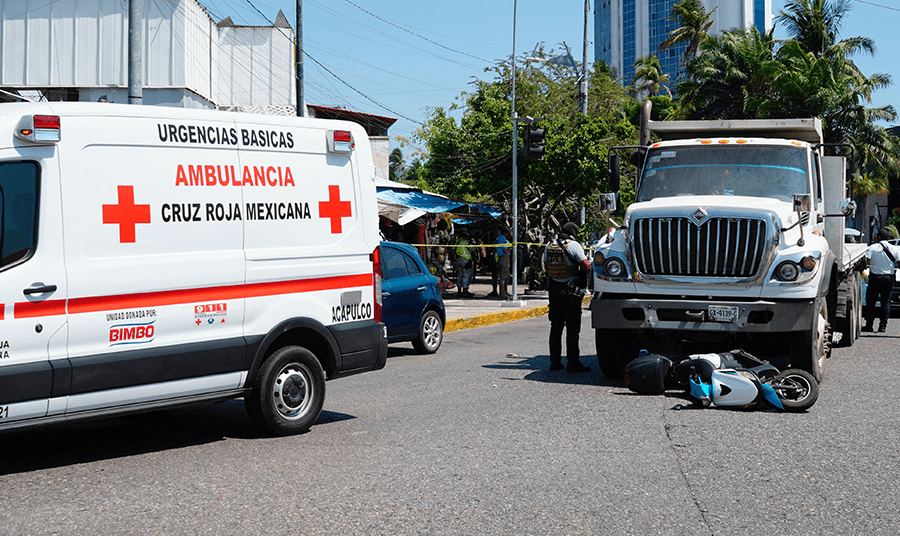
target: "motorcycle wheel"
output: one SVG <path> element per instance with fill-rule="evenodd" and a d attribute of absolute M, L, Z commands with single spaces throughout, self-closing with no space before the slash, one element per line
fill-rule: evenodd
<path fill-rule="evenodd" d="M 818 383 L 814 377 L 806 371 L 799 369 L 786 369 L 775 376 L 771 383 L 786 412 L 802 412 L 814 405 L 818 397 Z"/>

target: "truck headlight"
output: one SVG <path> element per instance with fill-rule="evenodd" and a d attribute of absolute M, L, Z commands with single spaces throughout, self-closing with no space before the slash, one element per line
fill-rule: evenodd
<path fill-rule="evenodd" d="M 798 278 L 800 271 L 800 266 L 796 263 L 792 261 L 784 261 L 776 267 L 775 274 L 778 279 L 782 281 L 794 281 Z"/>
<path fill-rule="evenodd" d="M 606 270 L 608 274 L 612 277 L 620 277 L 624 274 L 625 270 L 625 266 L 623 262 L 617 258 L 613 257 L 606 260 Z"/>
<path fill-rule="evenodd" d="M 817 263 L 816 258 L 810 256 L 806 256 L 801 259 L 800 264 L 805 271 L 812 271 L 815 267 Z"/>

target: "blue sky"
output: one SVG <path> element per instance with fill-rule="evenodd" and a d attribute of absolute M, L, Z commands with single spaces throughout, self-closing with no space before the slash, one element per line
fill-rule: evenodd
<path fill-rule="evenodd" d="M 305 60 L 306 103 L 346 108 L 398 118 L 389 135 L 410 138 L 433 107 L 449 107 L 463 91 L 469 90 L 472 79 L 490 79 L 484 69 L 512 53 L 513 0 L 457 0 L 440 2 L 404 0 L 303 0 L 304 48 L 315 61 Z M 891 59 L 898 49 L 897 27 L 900 22 L 900 4 L 892 0 L 853 1 L 840 37 L 866 36 L 874 39 L 879 52 L 874 58 L 860 55 L 853 58 L 866 74 L 878 72 L 891 75 L 895 84 L 874 94 L 872 106 L 891 104 L 900 110 L 900 62 Z M 584 0 L 569 0 L 551 3 L 543 0 L 517 0 L 516 54 L 526 54 L 541 42 L 549 49 L 562 50 L 562 42 L 568 43 L 577 61 L 581 62 L 584 22 Z M 294 24 L 296 0 L 200 0 L 216 21 L 230 15 L 236 24 L 267 24 L 255 7 L 271 22 L 280 8 Z M 772 0 L 774 13 L 783 9 L 784 0 Z M 590 18 L 588 30 L 592 39 L 594 21 Z M 776 27 L 776 37 L 786 37 L 782 29 Z M 411 155 L 413 148 L 403 148 L 404 155 Z M 587 57 L 593 62 L 592 44 Z"/>

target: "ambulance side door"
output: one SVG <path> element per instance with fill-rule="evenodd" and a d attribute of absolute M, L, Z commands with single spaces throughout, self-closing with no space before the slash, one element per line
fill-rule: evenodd
<path fill-rule="evenodd" d="M 65 358 L 66 298 L 66 278 L 62 245 L 62 227 L 59 191 L 59 175 L 54 146 L 24 149 L 11 154 L 0 153 L 0 327 L 0 426 L 14 421 L 47 416 L 50 397 L 67 387 L 69 372 Z"/>

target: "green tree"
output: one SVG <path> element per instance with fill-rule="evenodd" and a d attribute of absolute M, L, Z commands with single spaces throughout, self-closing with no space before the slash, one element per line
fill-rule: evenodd
<path fill-rule="evenodd" d="M 671 98 L 671 92 L 666 84 L 669 80 L 669 74 L 664 74 L 658 57 L 654 55 L 639 58 L 635 63 L 635 73 L 633 79 L 634 88 L 637 93 L 643 93 L 650 97 L 660 94 L 661 89 L 665 89 L 666 94 Z"/>
<path fill-rule="evenodd" d="M 395 147 L 389 155 L 389 178 L 393 181 L 401 181 L 404 177 L 405 163 L 401 149 Z"/>
<path fill-rule="evenodd" d="M 686 64 L 688 60 L 697 56 L 701 45 L 709 36 L 708 31 L 713 22 L 712 15 L 718 6 L 707 12 L 701 0 L 683 0 L 673 5 L 670 20 L 679 24 L 677 28 L 669 33 L 669 37 L 660 44 L 658 51 L 664 50 L 681 43 L 687 43 L 682 63 Z"/>
<path fill-rule="evenodd" d="M 635 130 L 622 113 L 632 101 L 605 64 L 597 63 L 589 73 L 589 109 L 587 115 L 578 113 L 576 71 L 560 66 L 522 62 L 516 77 L 516 110 L 520 119 L 527 116 L 543 118 L 538 126 L 546 129 L 544 160 L 525 163 L 520 157 L 518 174 L 520 229 L 525 230 L 527 240 L 542 242 L 553 221 L 563 222 L 575 218 L 582 204 L 593 210 L 596 206 L 596 194 L 606 188 L 606 154 L 609 146 L 634 142 Z M 451 115 L 452 109 L 435 108 L 415 137 L 426 148 L 420 176 L 431 190 L 454 198 L 495 204 L 511 214 L 511 174 L 512 127 L 510 97 L 511 89 L 511 66 L 507 60 L 485 70 L 490 79 L 473 81 L 473 90 L 460 96 L 462 115 L 458 121 Z M 520 120 L 518 147 L 521 152 L 523 124 Z"/>
<path fill-rule="evenodd" d="M 763 117 L 771 105 L 769 100 L 773 98 L 771 91 L 771 75 L 775 67 L 774 32 L 770 31 L 762 34 L 755 27 L 745 30 L 731 30 L 705 40 L 701 45 L 702 53 L 686 65 L 687 79 L 678 85 L 681 106 L 680 115 L 690 119 L 749 119 Z"/>

